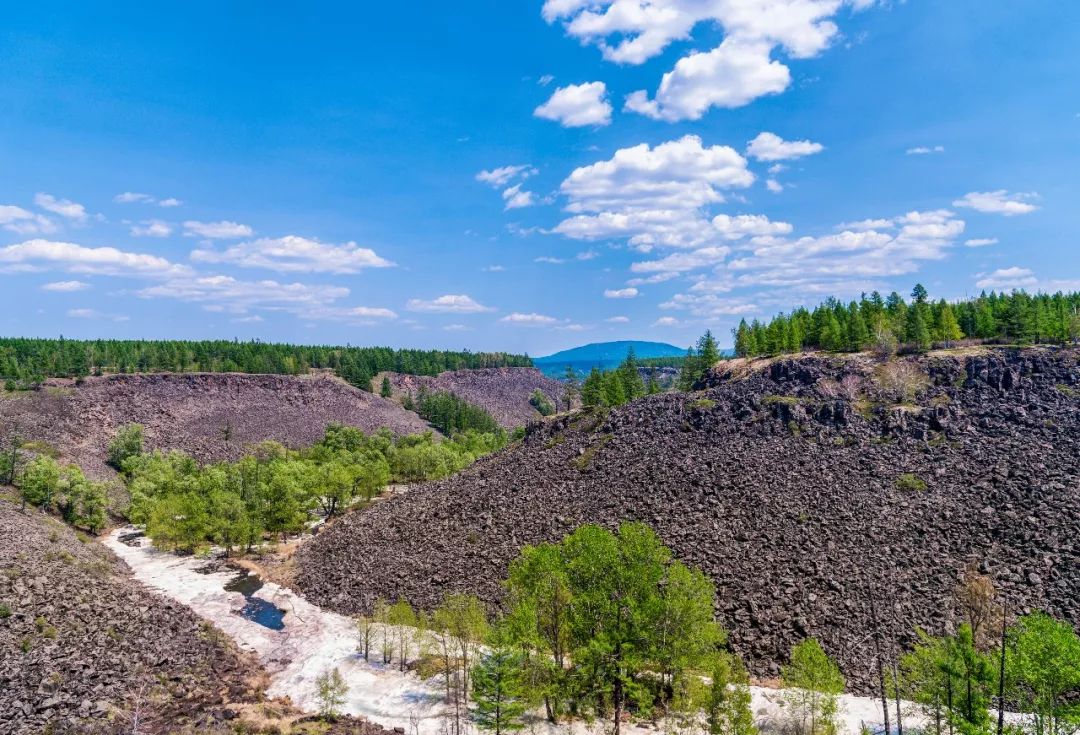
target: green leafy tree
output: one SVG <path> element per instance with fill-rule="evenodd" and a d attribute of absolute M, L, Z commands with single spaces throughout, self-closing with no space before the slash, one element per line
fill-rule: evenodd
<path fill-rule="evenodd" d="M 123 470 L 126 461 L 143 453 L 143 427 L 138 424 L 127 424 L 119 428 L 116 434 L 108 446 L 107 459 L 108 464 L 118 470 Z"/>
<path fill-rule="evenodd" d="M 392 627 L 398 653 L 400 671 L 405 672 L 414 642 L 414 631 L 418 624 L 417 615 L 409 603 L 405 599 L 400 599 L 388 609 L 386 616 L 386 624 Z"/>
<path fill-rule="evenodd" d="M 40 455 L 27 464 L 19 483 L 20 493 L 23 510 L 28 503 L 47 511 L 52 507 L 53 499 L 60 489 L 61 473 L 60 465 L 52 458 L 46 455 Z"/>
<path fill-rule="evenodd" d="M 1075 697 L 1080 690 L 1080 638 L 1068 623 L 1058 621 L 1043 613 L 1034 613 L 1020 619 L 1010 633 L 1008 643 L 1008 674 L 1010 699 L 1016 703 L 1020 711 L 1032 714 L 1029 730 L 1033 735 L 1069 735 L 1080 730 L 1080 701 Z"/>
<path fill-rule="evenodd" d="M 543 416 L 549 416 L 555 413 L 556 409 L 551 400 L 538 388 L 533 391 L 530 397 L 529 403 Z"/>
<path fill-rule="evenodd" d="M 938 338 L 945 343 L 945 348 L 950 348 L 954 342 L 963 339 L 963 332 L 956 317 L 955 312 L 950 304 L 942 300 L 939 305 L 938 330 Z"/>
<path fill-rule="evenodd" d="M 709 735 L 757 735 L 758 730 L 754 722 L 749 676 L 742 662 L 732 654 L 718 653 L 710 671 L 710 683 L 707 707 L 707 717 Z"/>
<path fill-rule="evenodd" d="M 784 696 L 791 708 L 797 729 L 806 735 L 832 735 L 837 732 L 838 724 L 837 720 L 839 701 L 839 695 L 843 693 L 845 681 L 837 665 L 829 657 L 814 638 L 810 638 L 796 645 L 792 650 L 790 663 L 782 668 L 782 680 L 787 691 Z"/>

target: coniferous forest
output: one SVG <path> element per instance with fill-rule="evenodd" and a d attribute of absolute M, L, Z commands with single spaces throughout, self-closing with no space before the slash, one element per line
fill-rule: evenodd
<path fill-rule="evenodd" d="M 1017 290 L 1009 294 L 993 292 L 957 302 L 933 301 L 923 286 L 916 285 L 908 301 L 895 292 L 885 297 L 876 291 L 848 304 L 831 297 L 812 310 L 800 307 L 764 323 L 756 319 L 749 323 L 743 320 L 733 332 L 736 355 L 755 356 L 797 352 L 810 349 L 838 352 L 852 352 L 870 349 L 886 352 L 904 351 L 913 352 L 925 351 L 935 346 L 950 347 L 962 340 L 1018 345 L 1075 343 L 1080 340 L 1080 293 L 1031 294 Z"/>
<path fill-rule="evenodd" d="M 342 346 L 308 346 L 247 341 L 101 340 L 86 341 L 61 339 L 0 338 L 0 379 L 23 387 L 50 377 L 80 377 L 108 373 L 183 372 L 229 372 L 273 374 L 303 374 L 312 369 L 329 369 L 353 385 L 369 391 L 373 376 L 383 371 L 420 375 L 435 375 L 446 370 L 532 366 L 529 357 L 504 353 L 483 353 Z"/>

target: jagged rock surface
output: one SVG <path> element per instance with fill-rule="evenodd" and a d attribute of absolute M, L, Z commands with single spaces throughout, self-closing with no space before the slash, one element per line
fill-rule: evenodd
<path fill-rule="evenodd" d="M 341 518 L 300 551 L 298 585 L 313 601 L 348 614 L 370 610 L 375 598 L 403 598 L 429 609 L 448 591 L 469 591 L 497 604 L 508 563 L 524 544 L 557 540 L 584 522 L 646 521 L 684 562 L 703 568 L 717 584 L 717 614 L 731 632 L 731 643 L 761 678 L 776 675 L 794 642 L 813 635 L 839 660 L 855 689 L 868 689 L 871 657 L 869 590 L 886 631 L 903 644 L 911 643 L 915 626 L 941 633 L 955 617 L 949 600 L 969 564 L 991 576 L 1015 612 L 1038 608 L 1080 624 L 1080 351 L 1042 349 L 906 359 L 893 363 L 918 368 L 904 380 L 865 359 L 807 358 L 727 364 L 711 376 L 703 392 L 659 394 L 608 412 L 570 414 L 530 427 L 525 440 L 457 475 Z M 915 387 L 916 398 L 902 396 L 905 384 Z"/>
<path fill-rule="evenodd" d="M 377 392 L 380 388 L 383 375 L 389 378 L 394 397 L 401 401 L 407 394 L 418 395 L 422 388 L 430 392 L 442 391 L 454 393 L 461 398 L 488 411 L 504 429 L 514 429 L 542 417 L 530 403 L 530 398 L 537 389 L 541 390 L 559 410 L 566 410 L 566 385 L 548 377 L 535 368 L 487 368 L 482 369 L 443 372 L 437 376 L 420 376 L 386 373 L 375 377 L 372 384 Z"/>
<path fill-rule="evenodd" d="M 259 701 L 262 696 L 258 663 L 241 655 L 230 642 L 184 606 L 148 592 L 127 576 L 126 568 L 109 552 L 91 539 L 81 541 L 64 525 L 33 510 L 23 515 L 13 503 L 0 499 L 0 692 L 0 732 L 12 734 L 132 732 L 129 717 L 139 708 L 154 732 L 175 732 L 182 726 L 206 733 L 235 716 L 232 704 Z"/>
<path fill-rule="evenodd" d="M 5 436 L 14 423 L 23 437 L 41 441 L 58 449 L 64 459 L 76 463 L 95 477 L 111 475 L 104 463 L 108 444 L 118 427 L 129 422 L 143 424 L 147 448 L 180 449 L 205 462 L 240 458 L 250 444 L 269 439 L 294 447 L 307 446 L 321 438 L 327 422 L 335 421 L 373 431 L 385 426 L 400 434 L 420 432 L 430 428 L 422 419 L 393 402 L 357 389 L 328 375 L 297 376 L 189 373 L 171 374 L 119 375 L 88 379 L 77 385 L 72 381 L 50 381 L 37 391 L 0 398 L 0 435 Z M 225 442 L 226 426 L 231 436 Z"/>

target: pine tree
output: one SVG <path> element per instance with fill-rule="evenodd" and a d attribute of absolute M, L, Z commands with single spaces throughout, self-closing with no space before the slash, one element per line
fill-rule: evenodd
<path fill-rule="evenodd" d="M 472 672 L 472 686 L 475 709 L 474 719 L 479 729 L 498 735 L 523 729 L 522 717 L 527 709 L 526 693 L 524 683 L 522 656 L 500 641 L 482 656 Z"/>
<path fill-rule="evenodd" d="M 850 315 L 848 325 L 848 349 L 852 351 L 861 351 L 870 341 L 869 331 L 855 302 L 852 302 L 850 309 Z"/>
<path fill-rule="evenodd" d="M 707 330 L 705 334 L 699 339 L 696 352 L 700 363 L 700 368 L 703 375 L 709 371 L 715 364 L 721 360 L 721 355 L 717 343 L 710 330 Z"/>
<path fill-rule="evenodd" d="M 737 357 L 750 357 L 757 354 L 757 349 L 754 343 L 753 334 L 745 319 L 742 319 L 737 329 L 733 330 L 734 345 Z"/>
<path fill-rule="evenodd" d="M 384 375 L 381 383 L 380 392 L 380 396 L 384 398 L 390 398 L 392 394 L 392 389 L 389 377 Z"/>
<path fill-rule="evenodd" d="M 942 300 L 939 306 L 938 329 L 938 338 L 945 343 L 946 348 L 952 347 L 952 343 L 963 338 L 963 333 L 957 320 L 954 310 L 950 304 Z"/>
<path fill-rule="evenodd" d="M 923 352 L 929 350 L 932 345 L 931 335 L 924 314 L 925 308 L 917 305 L 909 310 L 908 324 L 907 331 L 908 338 L 914 345 L 917 350 Z"/>

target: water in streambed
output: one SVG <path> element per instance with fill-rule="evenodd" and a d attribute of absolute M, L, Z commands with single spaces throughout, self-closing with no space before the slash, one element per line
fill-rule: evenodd
<path fill-rule="evenodd" d="M 285 612 L 270 602 L 254 595 L 264 586 L 262 579 L 245 571 L 231 581 L 224 585 L 224 590 L 231 592 L 239 592 L 245 597 L 245 604 L 237 613 L 243 617 L 269 629 L 279 631 L 284 629 L 284 618 Z"/>

